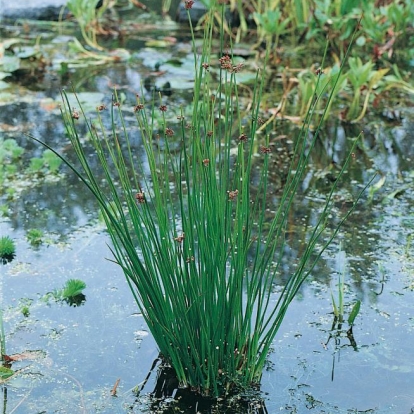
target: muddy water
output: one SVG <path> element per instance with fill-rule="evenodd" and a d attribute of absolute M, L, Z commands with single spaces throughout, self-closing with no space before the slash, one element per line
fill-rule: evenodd
<path fill-rule="evenodd" d="M 332 161 L 341 164 L 350 146 L 349 140 L 364 129 L 364 135 L 349 168 L 351 178 L 336 195 L 334 213 L 342 211 L 361 187 L 377 172 L 376 182 L 385 177 L 383 185 L 364 196 L 354 214 L 319 263 L 291 306 L 275 342 L 261 383 L 267 412 L 303 413 L 307 411 L 337 413 L 363 412 L 407 414 L 414 409 L 414 355 L 411 348 L 414 338 L 414 316 L 412 310 L 414 290 L 414 269 L 412 236 L 414 227 L 413 114 L 408 108 L 392 121 L 381 118 L 367 120 L 364 125 L 345 125 L 338 122 L 329 123 L 321 136 L 302 190 L 292 213 L 284 278 L 289 277 L 289 264 L 298 254 L 298 243 L 315 221 L 315 213 L 322 205 L 332 172 L 326 168 Z M 18 191 L 11 196 L 3 188 L 1 194 L 2 211 L 0 235 L 10 235 L 17 244 L 16 260 L 0 268 L 0 291 L 8 355 L 41 349 L 42 353 L 15 363 L 12 368 L 20 373 L 2 385 L 2 412 L 31 413 L 51 412 L 74 413 L 147 413 L 145 397 L 135 397 L 136 387 L 145 379 L 157 354 L 156 346 L 132 298 L 120 269 L 107 260 L 109 239 L 98 219 L 96 203 L 69 171 L 62 168 L 60 178 L 37 177 L 35 181 L 24 175 L 9 184 Z M 92 108 L 101 102 L 111 103 L 112 85 L 117 84 L 127 100 L 132 100 L 139 84 L 148 77 L 160 90 L 167 81 L 173 86 L 172 105 L 184 102 L 187 92 L 181 80 L 190 78 L 191 69 L 184 64 L 179 70 L 169 60 L 175 53 L 185 55 L 185 44 L 172 48 L 135 50 L 133 62 L 70 72 L 70 76 Z M 2 102 L 0 115 L 1 137 L 15 139 L 25 150 L 21 166 L 22 170 L 33 155 L 40 156 L 41 150 L 23 134 L 29 132 L 45 138 L 70 157 L 56 101 L 59 91 L 52 85 L 46 92 L 39 87 L 32 88 L 18 79 L 13 85 L 12 98 Z M 333 328 L 331 293 L 337 295 L 336 282 L 346 263 L 345 317 L 357 299 L 361 300 L 361 309 L 350 337 L 347 325 Z M 45 299 L 45 294 L 61 287 L 70 278 L 82 279 L 87 284 L 85 302 L 77 307 Z M 45 231 L 44 242 L 39 248 L 30 247 L 25 234 L 32 227 Z M 154 76 L 154 67 L 161 58 L 166 73 Z M 151 391 L 155 385 L 154 372 L 143 391 Z M 117 397 L 111 396 L 111 391 L 119 377 Z M 28 317 L 22 314 L 23 306 L 29 307 Z"/>

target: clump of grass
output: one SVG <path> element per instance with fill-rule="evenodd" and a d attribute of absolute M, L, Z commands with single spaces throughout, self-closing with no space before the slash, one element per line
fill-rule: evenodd
<path fill-rule="evenodd" d="M 43 242 L 43 238 L 44 236 L 43 231 L 42 231 L 39 229 L 29 229 L 26 234 L 26 237 L 31 246 L 36 247 L 40 246 Z"/>
<path fill-rule="evenodd" d="M 244 108 L 239 97 L 237 74 L 243 66 L 233 64 L 232 56 L 223 52 L 217 58 L 211 53 L 212 31 L 210 26 L 205 32 L 201 55 L 194 52 L 195 78 L 192 116 L 185 120 L 182 110 L 175 121 L 171 115 L 172 109 L 156 94 L 149 103 L 139 96 L 133 108 L 140 131 L 145 158 L 126 127 L 120 102 L 115 91 L 110 113 L 112 128 L 108 130 L 104 127 L 105 106 L 99 108 L 93 126 L 82 111 L 74 111 L 64 92 L 62 112 L 67 132 L 81 166 L 64 161 L 92 192 L 98 202 L 113 244 L 111 250 L 115 262 L 122 268 L 133 295 L 157 343 L 164 362 L 172 365 L 181 387 L 190 387 L 205 395 L 220 396 L 232 390 L 248 387 L 259 382 L 273 340 L 294 297 L 325 249 L 355 206 L 358 196 L 349 212 L 337 221 L 333 230 L 327 231 L 334 192 L 348 165 L 351 155 L 347 158 L 310 235 L 296 268 L 278 295 L 273 292 L 285 248 L 287 219 L 320 128 L 310 134 L 311 121 L 320 96 L 309 109 L 296 142 L 293 160 L 283 192 L 275 203 L 269 172 L 272 156 L 268 133 L 261 137 L 257 132 L 261 124 L 260 107 L 262 71 L 258 71 L 256 84 L 248 108 Z M 78 132 L 79 116 L 83 116 L 89 130 L 88 136 L 89 148 Z M 213 66 L 217 69 L 219 80 L 216 84 L 208 73 Z M 95 167 L 97 162 L 108 186 L 104 187 Z M 270 208 L 275 213 L 269 221 L 265 218 Z M 252 182 L 256 187 L 252 194 Z"/>
<path fill-rule="evenodd" d="M 43 298 L 47 303 L 51 298 L 58 302 L 65 302 L 72 306 L 78 306 L 82 304 L 85 300 L 85 296 L 82 291 L 86 288 L 86 283 L 79 279 L 69 279 L 61 289 L 56 289 L 51 292 L 47 293 Z"/>
<path fill-rule="evenodd" d="M 63 288 L 59 291 L 59 296 L 64 299 L 72 298 L 77 296 L 81 294 L 86 287 L 86 283 L 83 281 L 79 279 L 69 279 L 65 284 Z"/>
<path fill-rule="evenodd" d="M 14 241 L 8 236 L 3 236 L 1 237 L 0 238 L 0 259 L 3 264 L 10 262 L 15 256 L 16 249 Z"/>

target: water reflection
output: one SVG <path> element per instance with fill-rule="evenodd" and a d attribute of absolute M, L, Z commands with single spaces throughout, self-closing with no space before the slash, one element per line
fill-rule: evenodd
<path fill-rule="evenodd" d="M 131 413 L 138 413 L 149 411 L 164 414 L 171 414 L 179 412 L 192 412 L 202 414 L 224 413 L 231 414 L 267 414 L 265 400 L 259 389 L 234 393 L 234 396 L 230 391 L 228 398 L 218 400 L 206 396 L 202 396 L 196 392 L 188 388 L 180 388 L 177 378 L 173 369 L 162 363 L 162 358 L 159 356 L 153 363 L 144 381 L 133 390 L 134 400 L 127 405 Z M 155 376 L 153 390 L 148 390 L 151 376 Z"/>

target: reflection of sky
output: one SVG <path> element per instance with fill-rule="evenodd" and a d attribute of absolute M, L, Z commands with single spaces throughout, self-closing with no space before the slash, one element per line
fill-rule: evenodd
<path fill-rule="evenodd" d="M 93 412 L 93 405 L 100 402 L 110 408 L 112 402 L 122 405 L 122 398 L 114 401 L 107 397 L 117 378 L 122 378 L 119 393 L 126 392 L 143 380 L 157 354 L 152 338 L 146 336 L 137 341 L 133 332 L 146 330 L 145 324 L 137 312 L 137 308 L 121 271 L 117 266 L 103 259 L 110 256 L 107 235 L 86 227 L 70 235 L 68 247 L 42 246 L 39 254 L 34 253 L 19 240 L 17 261 L 6 269 L 2 285 L 6 293 L 2 306 L 6 309 L 11 305 L 17 309 L 5 312 L 5 327 L 8 334 L 7 348 L 9 353 L 21 352 L 27 349 L 41 349 L 47 352 L 47 358 L 35 362 L 31 371 L 41 373 L 20 382 L 21 386 L 33 387 L 30 397 L 22 406 L 20 413 L 56 410 L 63 407 L 73 413 L 78 412 L 81 397 L 78 386 L 81 385 L 88 412 Z M 49 301 L 49 306 L 38 299 L 47 292 L 62 287 L 68 278 L 79 278 L 86 282 L 87 287 L 84 291 L 86 298 L 85 304 L 77 308 Z M 29 318 L 25 320 L 17 310 L 19 298 L 34 298 Z M 9 407 L 14 407 L 21 398 L 14 391 L 12 383 L 8 395 Z M 55 389 L 60 389 L 61 395 L 55 395 Z M 22 362 L 20 366 L 28 366 Z"/>

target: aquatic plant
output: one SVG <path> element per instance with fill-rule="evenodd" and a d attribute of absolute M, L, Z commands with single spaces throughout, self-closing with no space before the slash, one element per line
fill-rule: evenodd
<path fill-rule="evenodd" d="M 341 329 L 341 326 L 344 321 L 344 306 L 345 280 L 346 274 L 348 269 L 346 257 L 344 252 L 340 249 L 338 254 L 338 258 L 341 262 L 341 268 L 339 272 L 337 287 L 337 299 L 336 301 L 332 290 L 331 293 L 331 297 L 334 316 L 335 318 L 333 326 L 335 327 L 338 322 L 338 329 Z M 355 319 L 359 313 L 360 309 L 361 301 L 357 300 L 352 307 L 347 320 L 348 324 L 352 327 L 354 323 Z"/>
<path fill-rule="evenodd" d="M 44 235 L 43 232 L 39 229 L 29 229 L 26 234 L 26 237 L 31 246 L 37 247 L 39 246 L 43 243 L 43 239 Z"/>
<path fill-rule="evenodd" d="M 163 361 L 172 366 L 180 385 L 216 397 L 259 382 L 273 340 L 293 299 L 321 255 L 355 206 L 358 195 L 349 211 L 328 230 L 333 196 L 351 158 L 351 153 L 346 159 L 309 236 L 295 269 L 279 293 L 273 293 L 285 252 L 287 219 L 321 125 L 310 135 L 311 123 L 320 95 L 309 108 L 302 128 L 296 140 L 293 159 L 284 189 L 276 201 L 269 174 L 272 152 L 268 134 L 260 136 L 257 132 L 263 122 L 260 113 L 260 100 L 262 93 L 262 71 L 258 72 L 251 100 L 245 108 L 239 98 L 237 75 L 244 68 L 224 52 L 223 37 L 221 54 L 215 58 L 212 52 L 212 27 L 206 27 L 201 55 L 196 54 L 194 34 L 190 25 L 194 47 L 195 78 L 192 116 L 187 120 L 179 110 L 175 121 L 169 114 L 174 110 L 156 94 L 149 103 L 139 94 L 133 109 L 140 131 L 145 158 L 126 127 L 122 106 L 115 90 L 110 111 L 111 129 L 106 130 L 104 118 L 109 110 L 102 104 L 92 125 L 82 108 L 74 109 L 63 91 L 62 114 L 68 136 L 76 153 L 80 167 L 60 156 L 96 197 L 112 241 L 113 261 L 122 268 L 132 293 L 159 348 Z M 88 127 L 88 141 L 79 135 L 78 127 L 81 117 Z M 217 69 L 219 83 L 215 83 L 209 71 Z M 224 8 L 217 5 L 223 18 Z M 91 148 L 95 157 L 88 155 Z"/>
<path fill-rule="evenodd" d="M 86 298 L 82 291 L 86 288 L 86 283 L 79 279 L 69 279 L 62 288 L 58 289 L 54 289 L 53 291 L 49 292 L 42 297 L 42 301 L 48 302 L 51 298 L 57 302 L 65 302 L 71 306 L 78 306 L 84 303 Z"/>
<path fill-rule="evenodd" d="M 15 139 L 8 139 L 4 140 L 0 138 L 0 196 L 6 195 L 8 199 L 16 198 L 20 193 L 28 188 L 40 183 L 39 178 L 44 178 L 48 180 L 56 180 L 61 177 L 58 173 L 62 160 L 51 151 L 47 150 L 43 151 L 40 157 L 33 157 L 27 162 L 27 155 L 24 148 L 19 145 Z M 4 215 L 8 215 L 8 209 L 6 204 L 1 206 L 1 211 Z"/>
<path fill-rule="evenodd" d="M 8 178 L 16 173 L 18 169 L 16 164 L 21 157 L 25 150 L 20 146 L 17 143 L 14 139 L 8 139 L 4 140 L 0 138 L 0 184 L 3 184 Z"/>
<path fill-rule="evenodd" d="M 0 237 L 0 258 L 3 264 L 4 264 L 11 261 L 15 256 L 16 249 L 14 241 L 8 236 L 4 236 Z"/>
<path fill-rule="evenodd" d="M 0 358 L 2 362 L 3 360 L 3 359 L 6 354 L 6 344 L 4 327 L 3 322 L 3 312 L 1 308 L 0 309 Z"/>
<path fill-rule="evenodd" d="M 408 38 L 411 43 L 410 33 L 414 19 L 414 0 L 409 0 L 402 2 L 395 2 L 391 0 L 381 1 L 329 0 L 315 0 L 311 2 L 304 0 L 290 0 L 282 2 L 278 0 L 263 1 L 259 0 L 255 1 L 233 0 L 228 3 L 228 8 L 234 13 L 238 13 L 240 24 L 234 37 L 236 41 L 252 35 L 253 29 L 251 22 L 251 15 L 256 23 L 257 35 L 259 39 L 274 35 L 272 43 L 265 45 L 275 50 L 281 45 L 278 41 L 281 34 L 290 46 L 313 45 L 322 45 L 328 39 L 330 49 L 334 55 L 343 56 L 346 50 L 346 44 L 354 32 L 357 24 L 356 16 L 363 16 L 361 31 L 356 40 L 356 47 L 374 54 L 375 58 L 390 59 L 399 41 L 406 42 Z M 212 7 L 212 2 L 206 0 L 202 1 L 207 7 Z M 383 4 L 378 8 L 378 2 Z"/>
<path fill-rule="evenodd" d="M 75 297 L 81 294 L 86 287 L 86 283 L 83 281 L 79 279 L 69 279 L 65 284 L 63 288 L 59 291 L 59 296 L 63 299 L 67 299 Z"/>
<path fill-rule="evenodd" d="M 29 173 L 45 174 L 55 174 L 57 173 L 62 162 L 62 160 L 58 157 L 50 150 L 45 150 L 40 158 L 38 157 L 31 157 L 29 165 L 27 169 Z"/>

